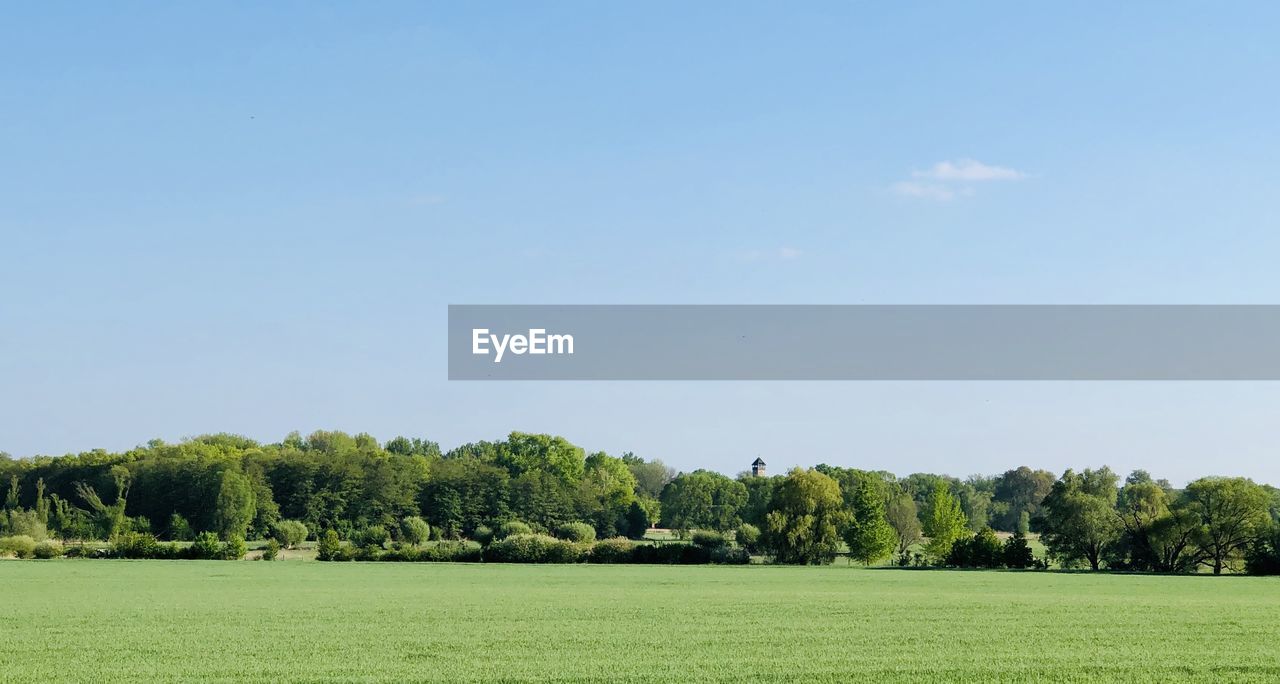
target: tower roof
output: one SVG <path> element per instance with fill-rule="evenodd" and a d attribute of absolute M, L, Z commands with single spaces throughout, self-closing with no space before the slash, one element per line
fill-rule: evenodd
<path fill-rule="evenodd" d="M 757 457 L 753 462 L 751 465 L 756 466 L 762 466 L 767 464 L 759 457 Z"/>

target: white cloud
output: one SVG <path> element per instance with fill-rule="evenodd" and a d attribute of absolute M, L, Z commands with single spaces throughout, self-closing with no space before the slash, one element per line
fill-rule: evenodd
<path fill-rule="evenodd" d="M 957 189 L 941 184 L 921 183 L 906 181 L 901 181 L 890 186 L 890 191 L 900 196 L 905 197 L 938 201 L 948 201 L 953 199 L 959 194 L 970 194 L 972 190 L 965 188 Z"/>
<path fill-rule="evenodd" d="M 1028 177 L 1024 172 L 1012 168 L 985 164 L 973 159 L 962 158 L 937 162 L 925 171 L 916 170 L 911 173 L 912 180 L 906 180 L 895 183 L 888 188 L 890 192 L 902 197 L 942 202 L 974 194 L 974 184 L 995 181 L 1015 181 Z"/>
<path fill-rule="evenodd" d="M 947 181 L 982 182 L 989 181 L 1018 180 L 1025 178 L 1026 174 L 1013 168 L 990 165 L 971 159 L 959 159 L 954 161 L 943 161 L 935 163 L 931 168 L 925 171 L 915 171 L 911 176 L 918 178 Z"/>

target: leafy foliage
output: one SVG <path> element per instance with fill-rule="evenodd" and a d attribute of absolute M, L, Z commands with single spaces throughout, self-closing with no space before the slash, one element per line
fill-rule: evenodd
<path fill-rule="evenodd" d="M 815 470 L 802 470 L 797 468 L 792 470 L 779 485 L 771 501 L 764 531 L 764 544 L 773 554 L 776 561 L 785 564 L 824 564 L 832 561 L 839 549 L 839 532 L 847 522 L 848 515 L 844 508 L 838 484 L 831 478 Z"/>
<path fill-rule="evenodd" d="M 309 532 L 305 522 L 294 520 L 280 520 L 272 526 L 272 538 L 282 547 L 288 549 L 295 548 L 307 538 Z"/>
<path fill-rule="evenodd" d="M 1070 469 L 1054 484 L 1044 502 L 1044 528 L 1041 538 L 1051 555 L 1068 564 L 1078 561 L 1087 561 L 1092 569 L 1098 570 L 1106 550 L 1119 537 L 1119 526 L 1115 512 L 1118 492 L 1118 477 L 1106 467 L 1096 470 L 1085 470 L 1078 474 Z"/>
<path fill-rule="evenodd" d="M 883 480 L 863 477 L 849 484 L 853 491 L 844 493 L 851 516 L 843 535 L 847 546 L 850 558 L 868 565 L 886 557 L 893 551 L 897 542 L 895 531 L 885 518 L 885 500 L 888 494 Z"/>
<path fill-rule="evenodd" d="M 584 523 L 567 523 L 557 527 L 555 535 L 557 538 L 577 543 L 594 542 L 596 537 L 596 532 L 594 528 Z"/>
<path fill-rule="evenodd" d="M 968 521 L 958 501 L 952 496 L 946 483 L 939 481 L 935 485 L 926 502 L 923 532 L 929 539 L 925 549 L 926 554 L 939 561 L 945 560 L 950 552 L 953 544 L 964 535 Z"/>
<path fill-rule="evenodd" d="M 418 516 L 409 516 L 402 520 L 399 527 L 401 540 L 413 546 L 419 546 L 430 538 L 430 527 L 426 521 Z"/>

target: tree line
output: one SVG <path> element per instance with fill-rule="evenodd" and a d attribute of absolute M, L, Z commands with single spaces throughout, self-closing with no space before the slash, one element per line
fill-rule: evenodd
<path fill-rule="evenodd" d="M 130 540 L 120 548 L 130 549 L 143 538 L 202 542 L 210 555 L 215 541 L 284 538 L 280 530 L 291 525 L 321 542 L 326 536 L 367 549 L 370 538 L 388 547 L 420 533 L 436 540 L 479 539 L 512 522 L 529 526 L 530 534 L 551 533 L 579 524 L 591 530 L 593 538 L 642 538 L 650 526 L 719 532 L 736 546 L 782 563 L 827 563 L 842 553 L 868 565 L 891 558 L 901 565 L 1027 567 L 1035 564 L 1026 535 L 1038 532 L 1050 559 L 1063 567 L 1162 572 L 1227 571 L 1280 572 L 1280 490 L 1242 478 L 1205 477 L 1179 489 L 1140 470 L 1122 480 L 1108 468 L 1061 474 L 1021 467 L 993 476 L 953 477 L 922 472 L 899 478 L 892 473 L 822 465 L 770 477 L 730 476 L 706 470 L 678 473 L 659 460 L 586 451 L 559 436 L 513 432 L 503 440 L 469 443 L 445 452 L 429 440 L 398 437 L 383 443 L 366 434 L 318 431 L 304 437 L 295 433 L 272 445 L 228 434 L 206 435 L 171 444 L 158 440 L 125 452 L 93 451 L 57 457 L 0 458 L 0 483 L 6 484 L 0 536 L 81 540 Z M 552 548 L 546 539 L 519 547 Z"/>

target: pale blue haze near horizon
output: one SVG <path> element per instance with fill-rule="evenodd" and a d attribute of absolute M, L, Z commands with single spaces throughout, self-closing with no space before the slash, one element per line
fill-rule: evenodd
<path fill-rule="evenodd" d="M 1203 474 L 1240 474 L 1280 485 L 1280 383 L 451 383 L 446 380 L 445 323 L 448 303 L 1280 303 L 1278 188 L 1280 147 L 1280 7 L 1272 3 L 1095 3 L 1054 8 L 1045 3 L 598 4 L 588 3 L 382 4 L 0 3 L 0 449 L 21 456 L 129 446 L 222 430 L 269 441 L 319 428 L 428 437 L 448 447 L 517 430 L 559 433 L 588 449 L 661 458 L 679 469 L 743 470 L 759 454 L 776 470 L 822 462 L 898 472 L 995 473 L 1015 466 L 1144 468 L 1178 483 Z"/>

